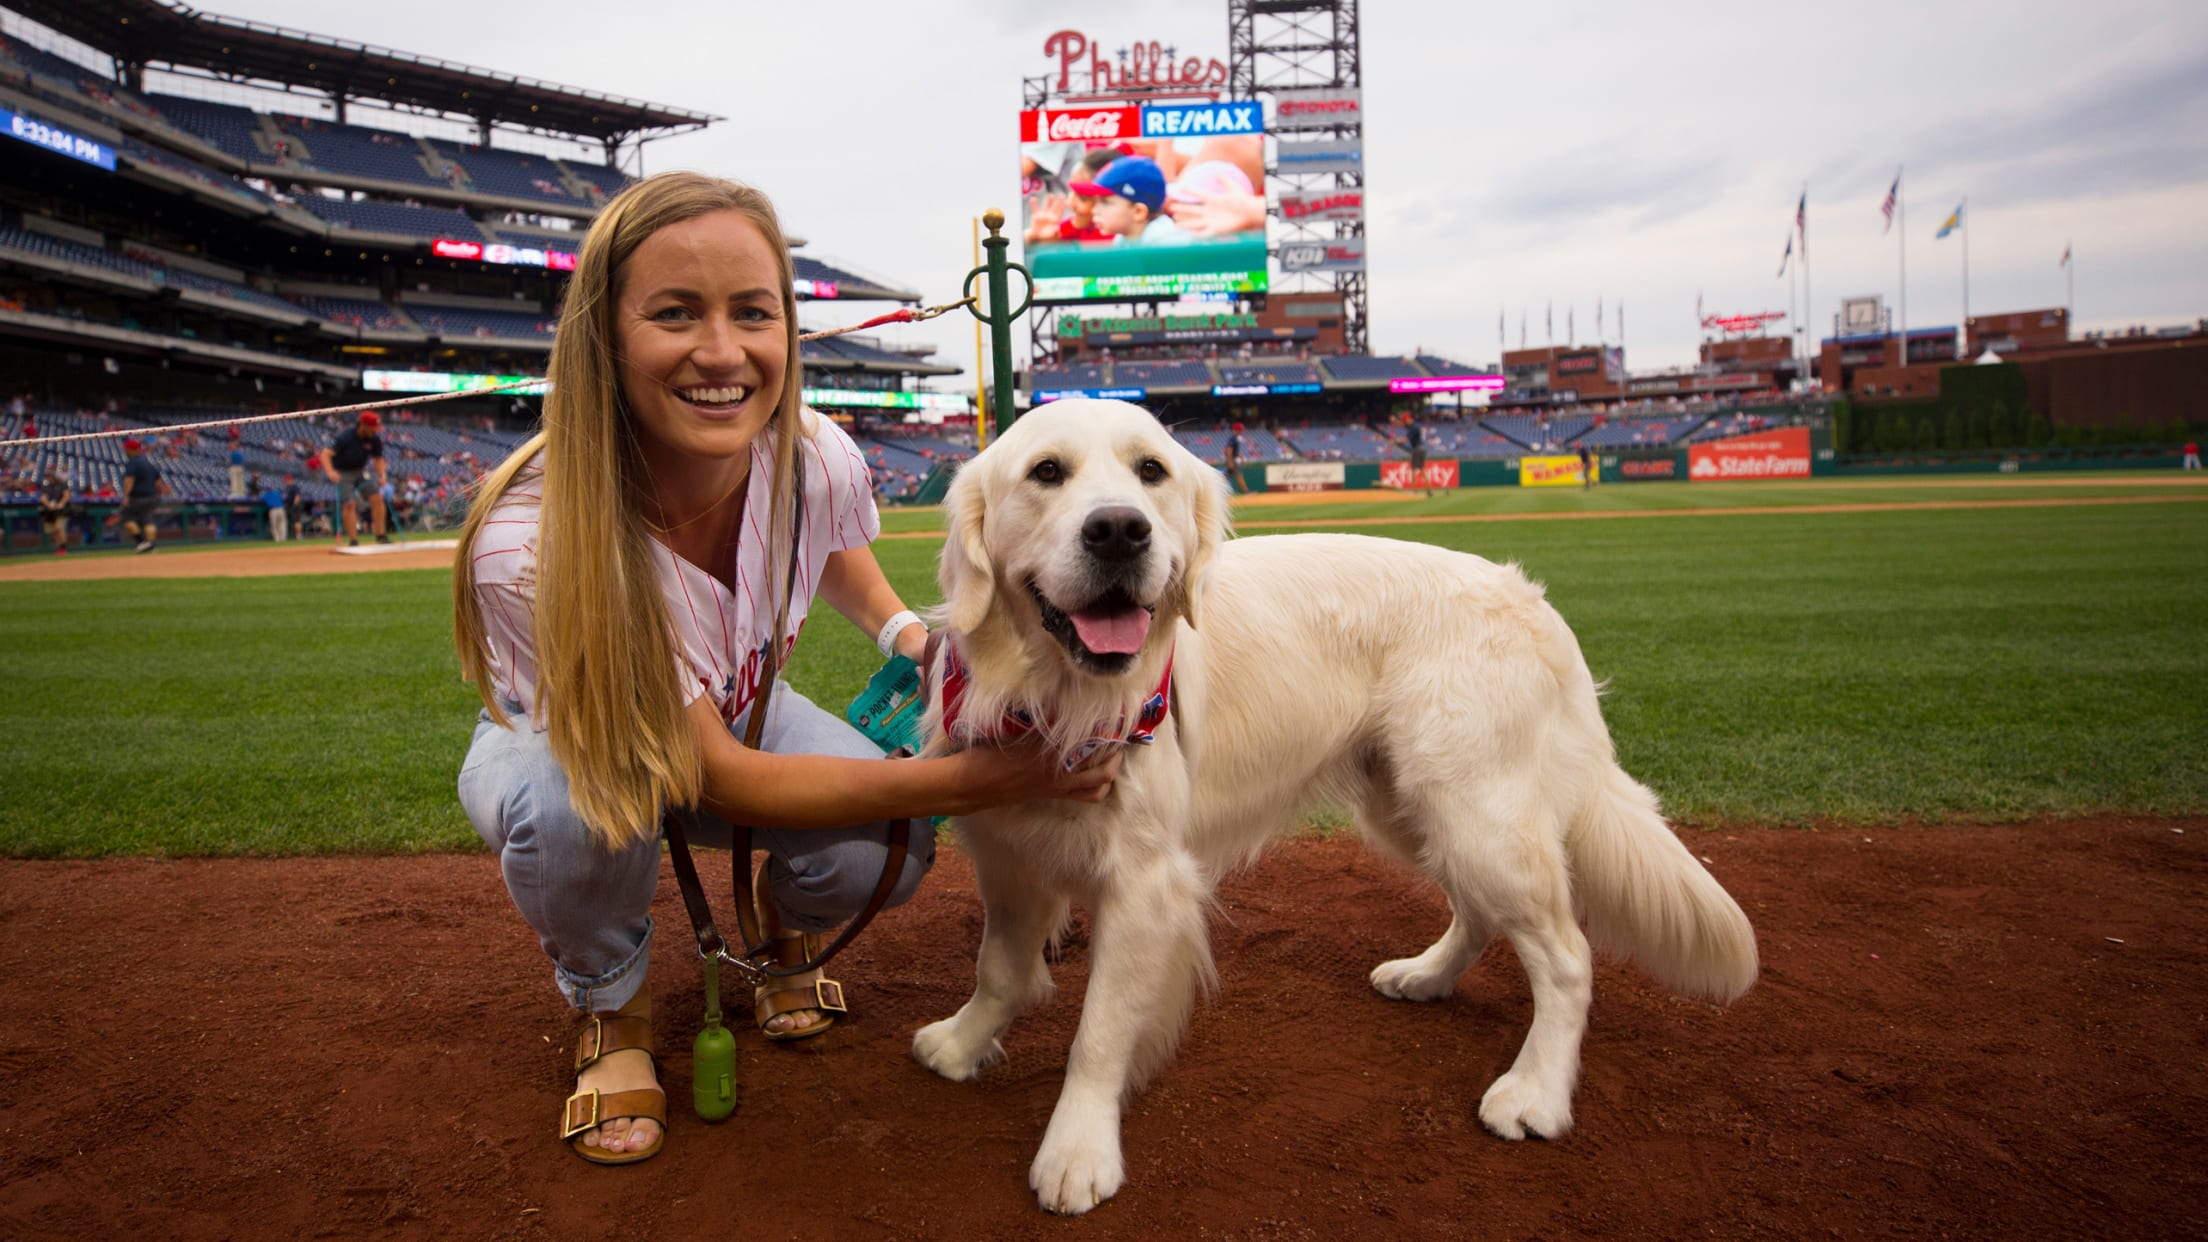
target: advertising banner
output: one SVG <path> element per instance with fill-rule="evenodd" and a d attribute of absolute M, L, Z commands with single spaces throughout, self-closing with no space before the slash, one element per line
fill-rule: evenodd
<path fill-rule="evenodd" d="M 361 384 L 363 389 L 374 392 L 407 393 L 441 393 L 476 390 L 534 378 L 530 376 L 381 370 L 362 371 Z M 536 387 L 513 390 L 517 394 L 542 394 L 549 386 L 549 381 L 540 381 Z"/>
<path fill-rule="evenodd" d="M 1320 140 L 1293 142 L 1283 139 L 1277 143 L 1275 165 L 1280 174 L 1356 173 L 1362 171 L 1361 140 Z"/>
<path fill-rule="evenodd" d="M 1361 91 L 1356 89 L 1308 88 L 1276 91 L 1271 127 L 1276 132 L 1322 128 L 1361 123 Z"/>
<path fill-rule="evenodd" d="M 1456 460 L 1426 461 L 1422 470 L 1414 474 L 1409 461 L 1385 461 L 1380 465 L 1380 485 L 1384 488 L 1408 490 L 1429 490 L 1454 489 L 1459 486 L 1459 464 Z"/>
<path fill-rule="evenodd" d="M 1021 113 L 1022 232 L 1037 303 L 1215 296 L 1225 298 L 1268 291 L 1262 107 L 1251 100 L 1204 104 L 1034 110 Z"/>
<path fill-rule="evenodd" d="M 1499 392 L 1505 388 L 1504 378 L 1499 375 L 1463 375 L 1449 376 L 1390 379 L 1388 389 L 1391 394 L 1406 394 L 1467 391 Z"/>
<path fill-rule="evenodd" d="M 1265 466 L 1265 484 L 1267 490 L 1298 492 L 1340 490 L 1347 484 L 1344 463 L 1303 462 L 1299 463 L 1278 463 Z"/>
<path fill-rule="evenodd" d="M 1302 193 L 1282 191 L 1278 198 L 1281 219 L 1293 223 L 1313 223 L 1333 221 L 1356 222 L 1364 218 L 1362 188 L 1347 189 Z"/>
<path fill-rule="evenodd" d="M 1365 263 L 1365 239 L 1361 237 L 1282 242 L 1279 250 L 1282 272 L 1363 270 Z"/>
<path fill-rule="evenodd" d="M 1744 480 L 1809 477 L 1811 473 L 1810 431 L 1805 427 L 1788 427 L 1689 446 L 1689 477 L 1694 481 Z"/>
<path fill-rule="evenodd" d="M 1618 479 L 1628 482 L 1657 481 L 1672 481 L 1685 478 L 1685 473 L 1675 453 L 1656 457 L 1622 457 L 1617 462 L 1615 472 Z"/>
<path fill-rule="evenodd" d="M 1084 389 L 1039 390 L 1033 394 L 1033 403 L 1038 404 L 1070 398 L 1093 398 L 1139 402 L 1145 399 L 1148 390 L 1142 388 L 1106 388 Z"/>
<path fill-rule="evenodd" d="M 903 410 L 934 410 L 961 413 L 972 413 L 973 399 L 963 394 L 935 392 L 872 390 L 806 387 L 801 390 L 802 400 L 808 405 L 819 407 L 858 407 Z"/>
<path fill-rule="evenodd" d="M 15 139 L 79 161 L 94 165 L 108 171 L 116 170 L 115 151 L 106 145 L 68 130 L 0 107 L 0 131 Z"/>
<path fill-rule="evenodd" d="M 1581 464 L 1577 455 L 1567 456 L 1528 456 L 1520 459 L 1519 484 L 1523 487 L 1566 486 L 1580 486 L 1583 481 Z M 1599 481 L 1599 464 L 1594 468 Z"/>

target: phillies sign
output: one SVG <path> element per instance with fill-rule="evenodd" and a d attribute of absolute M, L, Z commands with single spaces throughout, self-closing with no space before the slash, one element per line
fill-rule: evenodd
<path fill-rule="evenodd" d="M 1689 477 L 1695 481 L 1807 478 L 1811 473 L 1810 431 L 1804 427 L 1791 427 L 1719 440 L 1690 446 Z"/>
<path fill-rule="evenodd" d="M 1142 133 L 1141 109 L 1132 106 L 1028 110 L 1021 113 L 1021 142 L 1109 142 L 1120 139 L 1140 137 Z"/>
<path fill-rule="evenodd" d="M 1047 37 L 1042 53 L 1059 61 L 1055 91 L 1062 94 L 1078 89 L 1092 94 L 1163 89 L 1200 90 L 1224 88 L 1229 80 L 1228 67 L 1215 58 L 1206 60 L 1193 57 L 1177 60 L 1175 49 L 1155 41 L 1134 43 L 1115 49 L 1107 61 L 1105 47 L 1078 31 L 1061 30 Z M 1086 82 L 1077 89 L 1074 84 L 1079 73 L 1086 73 Z"/>

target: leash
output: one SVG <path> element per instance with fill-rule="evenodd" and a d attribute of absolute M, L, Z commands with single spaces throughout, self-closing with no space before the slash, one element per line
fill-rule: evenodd
<path fill-rule="evenodd" d="M 815 958 L 787 968 L 773 963 L 773 944 L 762 933 L 751 882 L 752 827 L 734 824 L 730 851 L 732 883 L 742 948 L 734 953 L 716 925 L 687 841 L 686 823 L 697 816 L 693 808 L 669 808 L 662 818 L 670 856 L 697 942 L 706 980 L 706 1021 L 695 1042 L 694 1103 L 703 1120 L 722 1120 L 734 1112 L 733 1038 L 721 1023 L 718 970 L 725 964 L 753 987 L 818 970 L 845 948 L 886 905 L 902 873 L 909 850 L 910 819 L 893 820 L 889 834 L 889 848 L 880 877 L 865 907 Z M 758 750 L 779 665 L 782 635 L 770 634 L 742 745 Z M 804 497 L 792 495 L 792 537 L 784 600 L 793 598 L 803 531 Z M 823 1008 L 843 1010 L 841 988 L 824 979 L 816 985 Z"/>

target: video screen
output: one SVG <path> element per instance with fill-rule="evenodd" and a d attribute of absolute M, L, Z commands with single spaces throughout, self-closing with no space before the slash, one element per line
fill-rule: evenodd
<path fill-rule="evenodd" d="M 1021 154 L 1024 260 L 1035 280 L 1035 301 L 1042 303 L 1262 293 L 1268 288 L 1262 111 L 1254 104 L 1229 103 L 1168 107 L 1043 110 L 1023 114 Z"/>

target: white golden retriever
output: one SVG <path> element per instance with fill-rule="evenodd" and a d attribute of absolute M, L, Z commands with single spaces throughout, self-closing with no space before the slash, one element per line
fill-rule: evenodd
<path fill-rule="evenodd" d="M 1041 731 L 1070 756 L 1092 738 L 1122 738 L 1170 674 L 1171 702 L 1147 746 L 1131 747 L 1112 795 L 1101 805 L 1043 802 L 962 818 L 955 828 L 974 861 L 987 916 L 974 996 L 953 1016 L 916 1032 L 913 1055 L 936 1074 L 966 1081 L 1002 1055 L 999 1038 L 1014 1018 L 1053 990 L 1043 950 L 1077 901 L 1092 912 L 1090 981 L 1060 1097 L 1029 1175 L 1046 1210 L 1081 1214 L 1120 1190 L 1122 1103 L 1171 1055 L 1199 990 L 1215 982 L 1204 920 L 1214 882 L 1317 802 L 1355 807 L 1361 833 L 1437 883 L 1454 918 L 1424 952 L 1375 967 L 1372 986 L 1404 1001 L 1444 998 L 1493 935 L 1508 937 L 1532 985 L 1535 1018 L 1515 1062 L 1481 1097 L 1482 1124 L 1505 1139 L 1568 1131 L 1592 980 L 1590 944 L 1629 955 L 1670 987 L 1723 1002 L 1749 988 L 1758 970 L 1750 923 L 1664 823 L 1653 794 L 1617 766 L 1591 675 L 1570 629 L 1517 568 L 1415 543 L 1328 534 L 1226 540 L 1225 482 L 1136 405 L 1069 399 L 1030 412 L 963 470 L 948 495 L 950 533 L 939 568 L 954 662 L 938 662 L 927 729 L 937 749 L 1006 720 Z"/>

